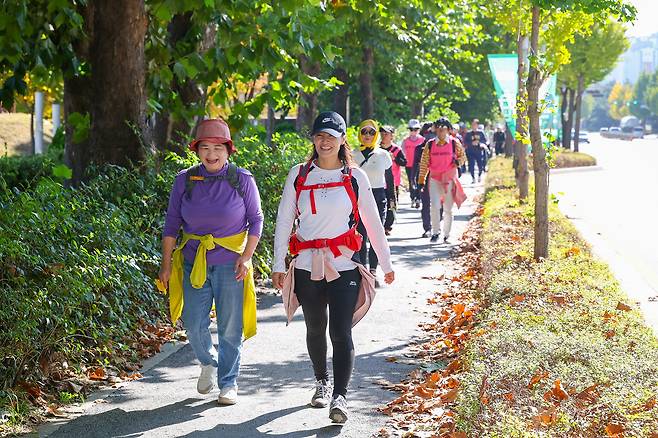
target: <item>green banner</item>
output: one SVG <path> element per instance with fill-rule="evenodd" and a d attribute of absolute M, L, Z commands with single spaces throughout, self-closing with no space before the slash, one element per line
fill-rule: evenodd
<path fill-rule="evenodd" d="M 496 93 L 501 111 L 507 125 L 513 134 L 516 128 L 516 100 L 518 88 L 517 71 L 517 56 L 513 54 L 492 54 L 488 56 L 488 60 Z"/>
<path fill-rule="evenodd" d="M 516 98 L 518 89 L 517 72 L 518 63 L 516 54 L 489 54 L 488 60 L 496 93 L 501 111 L 506 122 L 511 132 L 515 132 L 516 126 Z M 542 104 L 543 108 L 540 124 L 542 132 L 542 136 L 549 132 L 554 136 L 558 136 L 558 129 L 559 125 L 558 114 L 558 97 L 556 91 L 556 76 L 552 75 L 544 84 L 540 90 L 539 97 L 543 100 Z"/>

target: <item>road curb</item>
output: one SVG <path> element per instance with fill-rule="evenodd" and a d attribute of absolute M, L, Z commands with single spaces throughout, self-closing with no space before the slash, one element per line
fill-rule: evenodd
<path fill-rule="evenodd" d="M 599 171 L 603 170 L 603 166 L 583 166 L 579 167 L 557 168 L 549 170 L 551 174 L 558 174 L 569 173 L 584 172 Z"/>
<path fill-rule="evenodd" d="M 45 438 L 56 432 L 58 429 L 81 416 L 83 416 L 88 409 L 98 403 L 98 401 L 108 397 L 131 382 L 129 380 L 93 391 L 83 403 L 79 405 L 71 405 L 60 409 L 70 417 L 64 418 L 53 418 L 37 427 L 37 431 L 24 436 Z M 160 363 L 186 346 L 188 341 L 170 341 L 163 345 L 160 352 L 143 362 L 139 372 L 143 374 L 154 368 Z M 66 408 L 71 410 L 69 413 Z"/>

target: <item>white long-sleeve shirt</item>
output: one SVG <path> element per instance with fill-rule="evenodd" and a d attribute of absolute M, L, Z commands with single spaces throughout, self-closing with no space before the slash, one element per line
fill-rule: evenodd
<path fill-rule="evenodd" d="M 330 239 L 338 236 L 350 230 L 349 217 L 352 212 L 352 205 L 344 186 L 314 190 L 316 214 L 311 213 L 310 190 L 301 191 L 298 205 L 300 212 L 297 234 L 300 240 Z M 385 273 L 392 272 L 392 268 L 389 248 L 368 178 L 363 170 L 352 167 L 352 177 L 356 179 L 358 187 L 358 204 L 359 214 L 382 268 Z M 288 245 L 296 215 L 296 192 L 294 184 L 302 164 L 292 167 L 287 177 L 282 197 L 279 205 L 275 231 L 273 272 L 286 272 L 285 260 L 288 250 Z M 329 258 L 335 269 L 340 272 L 355 269 L 357 265 L 351 258 L 354 252 L 343 246 L 339 246 L 343 255 L 334 257 L 329 248 L 302 250 L 297 257 L 296 268 L 311 271 L 312 256 L 314 251 L 324 251 L 329 253 Z M 343 176 L 342 169 L 328 170 L 319 168 L 315 164 L 307 176 L 305 185 L 340 182 Z"/>
<path fill-rule="evenodd" d="M 372 188 L 386 188 L 385 173 L 387 169 L 392 167 L 392 160 L 390 154 L 378 146 L 372 151 L 372 155 L 366 160 L 361 150 L 357 148 L 352 150 L 353 159 L 367 175 Z M 361 165 L 364 161 L 366 162 L 362 165 Z"/>

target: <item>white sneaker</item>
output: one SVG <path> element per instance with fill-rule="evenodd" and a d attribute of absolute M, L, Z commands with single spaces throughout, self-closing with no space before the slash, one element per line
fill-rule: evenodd
<path fill-rule="evenodd" d="M 332 388 L 330 384 L 325 380 L 315 381 L 315 391 L 312 397 L 311 402 L 311 406 L 321 408 L 325 407 L 329 404 L 331 397 Z"/>
<path fill-rule="evenodd" d="M 237 394 L 238 389 L 235 385 L 230 387 L 222 388 L 219 395 L 218 400 L 219 405 L 233 405 L 237 403 L 238 399 L 238 392 Z"/>
<path fill-rule="evenodd" d="M 338 395 L 332 399 L 330 406 L 329 418 L 335 423 L 345 423 L 348 418 L 348 407 L 347 402 L 344 396 Z"/>
<path fill-rule="evenodd" d="M 201 394 L 207 394 L 213 389 L 214 385 L 214 377 L 217 371 L 216 367 L 211 364 L 207 365 L 201 365 L 201 372 L 198 379 L 197 384 L 197 391 Z"/>

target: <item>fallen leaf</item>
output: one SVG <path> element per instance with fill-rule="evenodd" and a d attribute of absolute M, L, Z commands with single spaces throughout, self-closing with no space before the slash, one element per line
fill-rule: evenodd
<path fill-rule="evenodd" d="M 414 395 L 415 394 L 423 398 L 430 398 L 434 396 L 434 390 L 431 390 L 426 388 L 422 386 L 417 386 L 414 391 Z"/>
<path fill-rule="evenodd" d="M 388 362 L 397 362 L 397 357 L 386 357 L 386 359 L 384 359 Z"/>
<path fill-rule="evenodd" d="M 525 300 L 525 295 L 518 295 L 518 294 L 509 300 L 510 305 L 514 305 L 519 303 Z"/>
<path fill-rule="evenodd" d="M 624 433 L 624 427 L 621 425 L 613 423 L 609 423 L 605 428 L 606 432 L 608 435 L 608 437 L 617 437 Z"/>
<path fill-rule="evenodd" d="M 461 363 L 458 359 L 453 361 L 447 366 L 447 367 L 444 372 L 444 376 L 455 373 L 456 372 L 461 369 Z"/>
<path fill-rule="evenodd" d="M 504 397 L 507 401 L 512 402 L 514 401 L 514 395 L 510 392 L 503 394 L 503 399 Z"/>
<path fill-rule="evenodd" d="M 574 397 L 581 402 L 591 403 L 597 400 L 600 395 L 597 389 L 599 385 L 597 384 L 593 384 L 583 390 Z"/>
<path fill-rule="evenodd" d="M 540 426 L 551 426 L 556 422 L 557 418 L 557 410 L 555 407 L 551 407 L 540 412 L 537 416 L 533 417 L 533 423 L 536 428 Z"/>
<path fill-rule="evenodd" d="M 570 257 L 574 256 L 579 255 L 581 251 L 580 249 L 576 247 L 573 247 L 571 248 L 565 252 L 565 257 Z"/>
<path fill-rule="evenodd" d="M 606 340 L 607 339 L 609 339 L 615 336 L 615 332 L 614 330 L 610 330 L 605 333 Z"/>
<path fill-rule="evenodd" d="M 479 393 L 479 398 L 482 403 L 486 405 L 488 404 L 489 400 L 487 396 L 486 397 L 486 393 L 489 388 L 488 376 L 484 375 L 486 376 L 483 376 Z"/>
<path fill-rule="evenodd" d="M 100 367 L 95 368 L 95 369 L 88 371 L 88 377 L 92 380 L 105 380 L 105 377 L 106 378 L 104 369 Z"/>
<path fill-rule="evenodd" d="M 528 388 L 531 389 L 544 378 L 548 377 L 549 373 L 546 371 L 540 369 L 536 371 L 536 372 L 532 377 L 528 385 Z"/>
<path fill-rule="evenodd" d="M 36 399 L 40 397 L 41 395 L 41 390 L 40 388 L 37 384 L 33 383 L 29 383 L 24 381 L 20 383 L 20 385 L 26 392 Z"/>
<path fill-rule="evenodd" d="M 626 304 L 622 303 L 623 302 L 618 302 L 616 309 L 619 310 L 625 311 L 629 311 L 633 309 L 632 308 Z"/>
<path fill-rule="evenodd" d="M 56 417 L 63 418 L 67 417 L 67 415 L 59 410 L 57 406 L 51 405 L 49 406 L 48 406 L 46 410 L 46 414 L 52 416 Z"/>
<path fill-rule="evenodd" d="M 568 399 L 569 397 L 568 393 L 563 389 L 561 385 L 561 381 L 558 379 L 554 381 L 553 388 L 544 394 L 544 399 L 550 402 L 554 402 L 554 403 L 558 404 L 564 400 Z"/>
<path fill-rule="evenodd" d="M 441 400 L 445 403 L 450 403 L 455 401 L 457 397 L 458 393 L 458 388 L 455 388 L 441 395 Z"/>
<path fill-rule="evenodd" d="M 452 308 L 456 315 L 462 315 L 465 309 L 465 304 L 461 303 L 460 303 L 453 305 Z"/>
<path fill-rule="evenodd" d="M 550 298 L 550 300 L 560 305 L 564 305 L 566 301 L 566 297 L 563 295 L 551 295 Z"/>
<path fill-rule="evenodd" d="M 467 437 L 466 433 L 462 432 L 452 432 L 450 436 L 450 438 L 467 438 Z"/>
<path fill-rule="evenodd" d="M 512 235 L 511 238 L 512 241 L 516 242 L 520 242 L 522 240 L 520 236 L 516 235 Z"/>
<path fill-rule="evenodd" d="M 612 318 L 615 315 L 607 311 L 605 311 L 603 315 L 603 318 L 606 322 Z"/>

